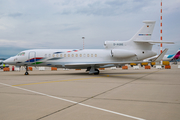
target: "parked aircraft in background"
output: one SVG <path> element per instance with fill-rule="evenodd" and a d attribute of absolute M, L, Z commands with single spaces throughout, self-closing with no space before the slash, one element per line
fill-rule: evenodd
<path fill-rule="evenodd" d="M 4 60 L 1 60 L 0 58 L 0 64 L 2 64 Z"/>
<path fill-rule="evenodd" d="M 144 21 L 144 25 L 130 40 L 126 41 L 105 41 L 105 49 L 35 49 L 23 51 L 18 54 L 17 55 L 6 60 L 4 62 L 12 65 L 21 66 L 26 66 L 26 70 L 25 75 L 28 75 L 28 66 L 45 66 L 61 68 L 76 69 L 87 69 L 88 72 L 89 70 L 89 74 L 99 74 L 99 72 L 98 68 L 104 68 L 116 66 L 121 66 L 128 63 L 140 63 L 145 59 L 157 55 L 155 54 L 157 53 L 152 51 L 152 47 L 154 43 L 174 43 L 172 42 L 162 42 L 160 41 L 158 42 L 150 40 L 151 38 L 155 23 L 155 21 Z M 160 56 L 156 61 L 160 61 L 167 51 L 167 48 Z"/>
<path fill-rule="evenodd" d="M 175 54 L 169 55 L 165 55 L 162 60 L 164 61 L 177 62 L 178 60 L 179 58 L 180 60 L 180 50 L 178 50 Z M 150 58 L 145 59 L 144 61 L 151 61 L 158 57 L 157 55 L 155 56 L 154 56 Z"/>
<path fill-rule="evenodd" d="M 0 58 L 0 69 L 3 69 L 5 67 L 9 67 L 9 65 L 8 64 L 4 64 L 3 66 L 3 62 L 5 59 L 4 58 Z"/>
<path fill-rule="evenodd" d="M 180 50 L 178 50 L 176 54 L 170 55 L 165 55 L 163 58 L 164 61 L 171 61 L 169 62 L 174 61 L 175 61 L 179 59 L 180 59 Z"/>

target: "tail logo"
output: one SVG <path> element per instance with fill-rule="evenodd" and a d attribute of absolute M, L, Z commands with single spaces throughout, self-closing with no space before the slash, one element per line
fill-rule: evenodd
<path fill-rule="evenodd" d="M 139 36 L 151 36 L 151 34 L 139 34 Z"/>

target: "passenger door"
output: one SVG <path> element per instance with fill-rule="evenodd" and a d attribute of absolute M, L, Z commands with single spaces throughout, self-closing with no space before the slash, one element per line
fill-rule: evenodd
<path fill-rule="evenodd" d="M 31 51 L 30 53 L 29 51 L 28 60 L 29 65 L 35 65 L 36 63 L 36 52 L 35 51 Z"/>

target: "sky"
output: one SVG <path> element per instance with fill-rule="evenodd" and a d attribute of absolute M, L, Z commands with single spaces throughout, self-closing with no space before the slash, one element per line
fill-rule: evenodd
<path fill-rule="evenodd" d="M 129 40 L 143 25 L 142 21 L 147 20 L 155 20 L 156 23 L 152 37 L 152 40 L 159 41 L 160 39 L 160 4 L 161 0 L 91 0 L 0 0 L 0 58 L 13 56 L 17 54 L 21 51 L 29 49 L 39 49 L 43 48 L 52 49 L 79 49 L 83 48 L 83 42 L 82 37 L 85 37 L 85 49 L 104 49 L 103 45 L 105 41 L 113 41 L 117 40 L 122 41 Z M 168 48 L 167 54 L 174 54 L 180 47 L 180 0 L 163 0 L 163 41 L 172 41 L 176 43 L 172 45 L 167 45 L 163 44 L 163 49 Z M 157 43 L 152 49 L 158 53 L 159 53 L 160 49 Z"/>

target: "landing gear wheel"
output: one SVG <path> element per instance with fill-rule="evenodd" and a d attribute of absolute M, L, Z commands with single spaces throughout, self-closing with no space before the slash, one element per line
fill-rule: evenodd
<path fill-rule="evenodd" d="M 26 71 L 24 75 L 29 75 L 28 71 L 27 73 Z"/>
<path fill-rule="evenodd" d="M 26 71 L 24 75 L 29 75 L 28 70 L 28 66 L 25 67 Z"/>
<path fill-rule="evenodd" d="M 96 73 L 93 74 L 95 75 L 99 75 L 99 70 L 97 69 L 94 70 L 98 72 Z"/>

